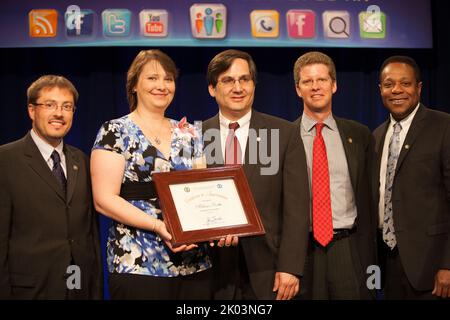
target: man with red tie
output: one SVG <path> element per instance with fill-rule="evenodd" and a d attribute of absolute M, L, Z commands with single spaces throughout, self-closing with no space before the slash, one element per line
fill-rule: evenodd
<path fill-rule="evenodd" d="M 369 299 L 375 297 L 370 292 L 366 284 L 368 266 L 375 264 L 375 229 L 370 198 L 370 163 L 373 154 L 371 134 L 368 128 L 354 121 L 339 118 L 332 115 L 332 96 L 337 90 L 335 66 L 331 58 L 321 52 L 308 52 L 297 59 L 294 68 L 294 76 L 297 94 L 303 101 L 303 115 L 295 123 L 304 145 L 307 161 L 309 178 L 311 185 L 311 212 L 310 241 L 301 298 L 310 299 Z"/>
<path fill-rule="evenodd" d="M 309 191 L 304 148 L 295 126 L 288 121 L 252 110 L 256 79 L 256 67 L 250 55 L 239 50 L 226 50 L 215 56 L 209 64 L 207 74 L 209 94 L 215 98 L 219 108 L 219 113 L 203 123 L 207 162 L 209 166 L 219 166 L 230 164 L 242 164 L 266 232 L 264 236 L 241 238 L 237 247 L 232 247 L 217 251 L 212 265 L 216 275 L 215 299 L 291 299 L 299 292 L 305 261 L 308 237 L 309 201 Z M 206 152 L 213 145 L 214 153 Z M 270 157 L 260 156 L 269 151 Z"/>

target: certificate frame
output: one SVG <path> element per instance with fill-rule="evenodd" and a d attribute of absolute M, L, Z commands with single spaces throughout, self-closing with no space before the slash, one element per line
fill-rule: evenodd
<path fill-rule="evenodd" d="M 175 246 L 186 244 L 217 240 L 226 236 L 231 235 L 240 237 L 255 236 L 265 234 L 265 230 L 243 169 L 242 165 L 229 165 L 229 166 L 201 169 L 153 173 L 152 177 L 158 194 L 164 221 L 168 230 L 172 236 L 171 243 Z M 230 201 L 240 201 L 244 212 L 247 223 L 235 225 L 230 225 L 215 227 L 201 228 L 193 230 L 183 230 L 170 186 L 173 185 L 222 180 L 227 180 L 232 179 L 238 195 L 237 199 L 233 199 Z"/>

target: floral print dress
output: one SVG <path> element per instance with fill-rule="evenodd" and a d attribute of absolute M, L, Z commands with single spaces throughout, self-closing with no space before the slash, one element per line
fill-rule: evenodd
<path fill-rule="evenodd" d="M 203 147 L 199 130 L 186 122 L 185 117 L 180 121 L 170 119 L 172 134 L 170 158 L 166 159 L 160 151 L 152 145 L 137 125 L 131 119 L 129 114 L 120 118 L 105 122 L 98 132 L 93 148 L 106 150 L 120 154 L 125 158 L 125 169 L 122 183 L 129 182 L 150 182 L 152 172 L 164 172 L 174 170 L 184 170 L 191 169 L 193 160 L 201 157 Z M 131 227 L 112 220 L 107 241 L 107 265 L 110 273 L 127 273 L 167 277 L 172 277 L 192 274 L 210 268 L 211 264 L 207 251 L 207 244 L 199 244 L 198 248 L 189 251 L 178 253 L 173 253 L 158 236 L 156 233 Z M 126 200 L 149 215 L 162 219 L 157 198 L 147 200 Z"/>

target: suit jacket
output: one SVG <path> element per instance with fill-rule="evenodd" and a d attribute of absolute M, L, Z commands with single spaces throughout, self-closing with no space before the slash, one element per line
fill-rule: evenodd
<path fill-rule="evenodd" d="M 66 197 L 29 133 L 24 138 L 0 147 L 0 297 L 4 299 L 66 299 L 66 280 L 74 272 L 66 273 L 68 265 L 79 265 L 81 272 L 81 290 L 75 290 L 75 296 L 82 299 L 101 298 L 102 271 L 100 255 L 97 216 L 93 208 L 87 157 L 80 150 L 65 144 L 64 149 L 67 168 L 67 195 Z"/>
<path fill-rule="evenodd" d="M 375 293 L 373 290 L 369 293 L 366 283 L 368 276 L 366 272 L 368 266 L 376 264 L 376 222 L 373 216 L 374 206 L 371 200 L 371 185 L 370 180 L 372 164 L 372 160 L 374 156 L 374 145 L 370 130 L 365 126 L 355 121 L 345 119 L 333 116 L 336 122 L 343 145 L 349 171 L 351 183 L 353 189 L 357 211 L 357 215 L 355 223 L 356 227 L 356 232 L 350 235 L 351 254 L 355 269 L 358 273 L 360 280 L 360 290 L 362 298 L 369 299 L 374 297 Z M 298 130 L 300 130 L 301 121 L 301 117 L 295 121 Z M 329 153 L 328 158 L 331 162 L 334 156 Z"/>
<path fill-rule="evenodd" d="M 275 272 L 285 272 L 299 276 L 303 274 L 307 248 L 309 219 L 309 192 L 306 162 L 306 158 L 302 142 L 294 126 L 288 121 L 258 112 L 253 109 L 250 124 L 250 129 L 268 129 L 268 146 L 267 150 L 271 151 L 270 129 L 279 129 L 279 171 L 273 175 L 261 175 L 260 169 L 264 167 L 259 158 L 256 164 L 249 164 L 249 144 L 256 142 L 247 140 L 244 169 L 249 184 L 266 232 L 264 236 L 243 238 L 239 240 L 244 256 L 252 288 L 258 299 L 274 299 L 276 295 L 272 292 Z M 216 279 L 220 282 L 219 289 L 216 293 L 216 298 L 231 299 L 234 292 L 234 278 L 228 262 L 219 259 L 233 248 L 223 248 L 218 250 L 219 260 L 212 266 L 217 273 Z M 214 129 L 220 129 L 219 116 L 217 115 L 203 123 L 203 130 Z M 221 155 L 213 154 L 223 160 L 222 151 L 218 140 L 216 150 Z M 257 144 L 264 144 L 265 135 L 257 133 L 261 141 Z M 210 144 L 206 140 L 205 145 Z M 219 163 L 212 166 L 220 166 Z"/>
<path fill-rule="evenodd" d="M 432 290 L 434 286 L 434 277 L 438 269 L 450 269 L 450 115 L 429 109 L 421 104 L 412 122 L 402 147 L 397 163 L 392 192 L 393 217 L 399 255 L 407 277 L 413 287 L 417 290 Z M 379 179 L 381 160 L 385 138 L 390 119 L 374 130 L 376 145 L 377 160 L 374 172 L 374 199 L 378 205 L 379 196 Z"/>

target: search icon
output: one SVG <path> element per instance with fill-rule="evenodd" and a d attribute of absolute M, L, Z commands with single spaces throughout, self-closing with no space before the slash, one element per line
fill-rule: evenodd
<path fill-rule="evenodd" d="M 324 33 L 325 37 L 330 38 L 340 38 L 342 39 L 350 37 L 350 15 L 348 11 L 323 11 L 323 21 Z"/>
<path fill-rule="evenodd" d="M 336 34 L 345 34 L 348 38 L 349 36 L 349 35 L 346 30 L 347 28 L 347 24 L 345 20 L 343 18 L 339 16 L 335 16 L 335 17 L 331 19 L 329 23 L 329 27 L 332 32 Z"/>

